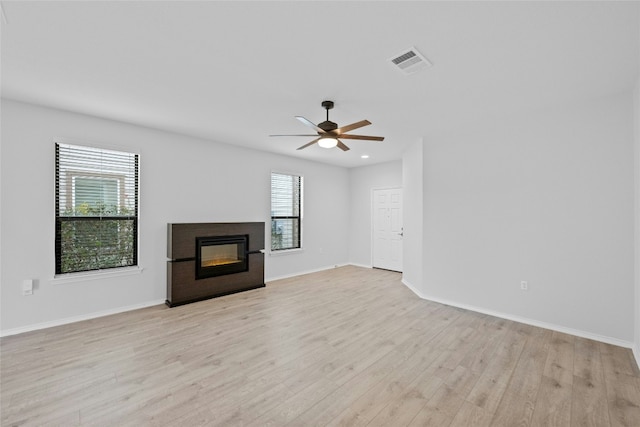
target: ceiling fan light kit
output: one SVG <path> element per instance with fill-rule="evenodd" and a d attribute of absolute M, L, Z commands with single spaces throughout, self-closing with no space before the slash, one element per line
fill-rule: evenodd
<path fill-rule="evenodd" d="M 318 145 L 323 148 L 332 148 L 337 146 L 338 142 L 338 140 L 334 138 L 330 137 L 321 137 L 318 142 Z"/>
<path fill-rule="evenodd" d="M 314 123 L 302 116 L 295 116 L 300 122 L 316 131 L 317 138 L 297 149 L 300 150 L 308 147 L 316 143 L 323 148 L 330 148 L 337 147 L 344 151 L 348 151 L 349 147 L 344 144 L 340 139 L 353 139 L 362 140 L 383 141 L 385 137 L 346 134 L 350 131 L 371 124 L 368 120 L 364 120 L 340 127 L 336 123 L 329 120 L 329 110 L 334 107 L 334 101 L 325 100 L 320 104 L 326 111 L 326 120 L 316 125 Z M 269 135 L 272 136 L 304 136 L 315 137 L 316 135 L 298 135 Z"/>

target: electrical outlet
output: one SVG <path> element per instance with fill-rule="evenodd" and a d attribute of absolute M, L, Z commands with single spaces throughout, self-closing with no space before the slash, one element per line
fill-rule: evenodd
<path fill-rule="evenodd" d="M 528 290 L 528 282 L 526 281 L 521 281 L 520 285 L 521 289 L 521 290 L 526 291 Z"/>

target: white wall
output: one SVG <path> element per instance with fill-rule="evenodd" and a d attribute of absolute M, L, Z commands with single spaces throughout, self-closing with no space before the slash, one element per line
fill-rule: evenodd
<path fill-rule="evenodd" d="M 554 326 L 629 345 L 634 340 L 634 251 L 633 102 L 630 92 L 592 101 L 509 118 L 477 128 L 464 128 L 447 136 L 425 141 L 424 148 L 424 223 L 423 295 L 429 298 Z M 520 280 L 528 281 L 529 291 L 520 290 Z"/>
<path fill-rule="evenodd" d="M 634 113 L 635 135 L 634 147 L 635 151 L 635 238 L 635 320 L 634 329 L 635 327 L 634 352 L 637 363 L 640 367 L 640 76 L 634 91 Z"/>
<path fill-rule="evenodd" d="M 352 264 L 371 267 L 372 263 L 372 198 L 372 190 L 381 188 L 402 187 L 402 161 L 389 162 L 349 169 L 350 196 L 349 213 L 349 259 Z"/>
<path fill-rule="evenodd" d="M 4 333 L 116 310 L 164 301 L 166 297 L 166 226 L 171 222 L 264 221 L 268 226 L 270 211 L 270 173 L 272 169 L 302 173 L 305 180 L 304 251 L 292 255 L 266 256 L 265 276 L 267 280 L 346 263 L 348 259 L 347 214 L 349 186 L 347 169 L 275 155 L 101 119 L 6 100 L 2 100 L 1 219 L 1 329 Z M 139 263 L 145 270 L 140 274 L 54 285 L 54 206 L 54 137 L 114 145 L 140 153 L 140 242 Z M 37 287 L 33 296 L 21 296 L 21 283 L 24 278 L 36 279 Z"/>
<path fill-rule="evenodd" d="M 636 362 L 640 367 L 640 73 L 634 89 L 634 125 L 635 137 L 634 141 L 635 179 L 635 254 L 635 298 L 634 309 L 635 313 L 634 324 L 634 328 L 635 332 L 633 349 Z M 640 8 L 638 11 L 638 22 L 640 22 Z M 640 27 L 638 30 L 638 36 L 640 39 Z M 640 71 L 640 54 L 638 68 Z"/>
<path fill-rule="evenodd" d="M 403 169 L 403 223 L 404 227 L 403 248 L 403 283 L 420 295 L 422 294 L 423 280 L 423 224 L 424 220 L 423 211 L 423 140 L 414 143 L 404 152 L 402 161 Z"/>

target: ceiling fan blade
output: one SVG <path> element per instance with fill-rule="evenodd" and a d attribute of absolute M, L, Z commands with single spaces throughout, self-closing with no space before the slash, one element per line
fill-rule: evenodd
<path fill-rule="evenodd" d="M 317 142 L 320 138 L 316 138 L 310 142 L 298 148 L 297 149 L 297 150 L 301 150 L 308 147 Z"/>
<path fill-rule="evenodd" d="M 339 140 L 338 139 L 337 147 L 344 151 L 347 151 L 351 149 L 343 143 Z"/>
<path fill-rule="evenodd" d="M 315 130 L 320 134 L 325 133 L 325 131 L 317 126 L 317 125 L 305 118 L 301 116 L 295 116 L 295 118 L 299 120 L 302 123 L 311 128 Z"/>
<path fill-rule="evenodd" d="M 349 125 L 343 126 L 334 130 L 338 135 L 358 128 L 366 126 L 371 124 L 372 123 L 367 120 L 361 120 L 363 121 L 356 122 Z"/>
<path fill-rule="evenodd" d="M 385 137 L 372 136 L 358 135 L 344 134 L 343 134 L 339 136 L 341 137 L 339 138 L 348 139 L 364 140 L 383 141 Z"/>
<path fill-rule="evenodd" d="M 311 137 L 317 137 L 317 134 L 277 134 L 275 135 L 269 135 L 269 137 L 278 137 L 291 136 L 295 136 L 300 137 L 298 136 Z"/>

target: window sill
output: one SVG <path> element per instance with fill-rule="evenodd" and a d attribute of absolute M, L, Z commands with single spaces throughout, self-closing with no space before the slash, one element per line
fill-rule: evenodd
<path fill-rule="evenodd" d="M 305 252 L 303 248 L 295 248 L 297 249 L 292 249 L 273 251 L 269 251 L 269 255 L 272 256 L 279 256 Z"/>
<path fill-rule="evenodd" d="M 125 267 L 106 270 L 100 270 L 88 272 L 71 273 L 55 275 L 53 279 L 51 279 L 51 283 L 55 285 L 80 282 L 84 281 L 104 279 L 115 277 L 133 275 L 143 273 L 144 268 L 138 266 L 133 267 Z"/>

